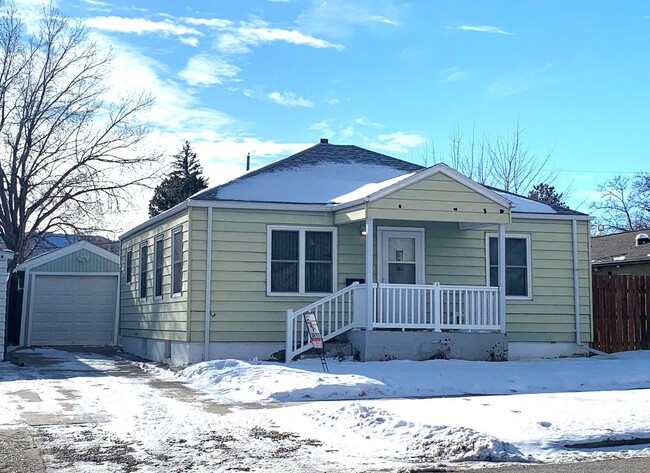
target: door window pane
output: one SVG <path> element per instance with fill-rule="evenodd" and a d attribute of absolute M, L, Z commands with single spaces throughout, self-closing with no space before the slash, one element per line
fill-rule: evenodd
<path fill-rule="evenodd" d="M 408 237 L 404 238 L 396 237 L 388 237 L 388 255 L 389 261 L 395 262 L 398 261 L 415 262 L 415 238 Z"/>
<path fill-rule="evenodd" d="M 412 263 L 388 263 L 389 275 L 389 283 L 396 284 L 416 284 L 416 264 Z"/>

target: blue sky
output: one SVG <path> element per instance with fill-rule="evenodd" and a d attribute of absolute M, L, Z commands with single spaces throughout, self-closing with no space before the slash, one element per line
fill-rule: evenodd
<path fill-rule="evenodd" d="M 213 185 L 242 173 L 246 154 L 250 152 L 255 167 L 305 148 L 325 137 L 338 144 L 354 144 L 420 163 L 425 142 L 433 141 L 438 150 L 447 148 L 449 131 L 455 127 L 467 133 L 505 134 L 520 121 L 528 149 L 541 157 L 553 149 L 552 166 L 560 171 L 556 187 L 571 190 L 570 205 L 588 212 L 585 200 L 596 198 L 596 185 L 615 174 L 647 170 L 650 91 L 650 3 L 643 1 L 523 1 L 287 0 L 144 1 L 56 0 L 56 4 L 67 15 L 85 22 L 98 42 L 112 45 L 116 58 L 112 83 L 118 91 L 146 89 L 158 98 L 150 119 L 159 143 L 172 155 L 186 139 L 191 141 Z M 18 1 L 25 11 L 35 7 L 37 0 Z"/>

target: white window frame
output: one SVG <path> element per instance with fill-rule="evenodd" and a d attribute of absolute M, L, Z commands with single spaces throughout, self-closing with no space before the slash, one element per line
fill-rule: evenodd
<path fill-rule="evenodd" d="M 183 242 L 182 237 L 183 229 L 183 225 L 177 227 L 172 230 L 171 241 L 171 290 L 172 294 L 171 297 L 182 297 L 182 270 L 183 256 L 182 252 Z M 176 254 L 175 241 L 175 236 L 179 233 L 181 233 L 181 265 L 180 284 L 181 290 L 178 292 L 174 292 L 175 282 L 176 282 L 175 273 L 175 264 L 174 255 Z"/>
<path fill-rule="evenodd" d="M 335 292 L 338 285 L 337 254 L 338 253 L 337 232 L 337 227 L 305 226 L 267 225 L 267 263 L 266 273 L 267 285 L 267 296 L 324 296 Z M 272 240 L 271 236 L 273 231 L 298 231 L 299 235 L 299 241 L 298 288 L 298 292 L 271 292 L 271 266 Z M 314 232 L 331 232 L 332 236 L 332 290 L 329 292 L 305 292 L 305 268 L 306 264 L 305 243 L 305 231 Z"/>
<path fill-rule="evenodd" d="M 139 246 L 139 258 L 138 287 L 138 294 L 141 300 L 146 300 L 148 296 L 148 287 L 146 279 L 149 270 L 148 263 L 149 258 L 148 241 L 146 240 L 141 242 Z M 147 257 L 145 261 L 146 266 L 145 277 L 145 294 L 146 295 L 142 296 L 142 276 L 143 272 L 142 249 L 143 247 L 147 247 Z"/>
<path fill-rule="evenodd" d="M 532 268 L 532 259 L 531 236 L 530 234 L 508 233 L 505 236 L 506 240 L 510 238 L 517 239 L 526 239 L 526 262 L 527 266 L 526 270 L 527 276 L 527 296 L 514 296 L 506 295 L 506 299 L 511 300 L 517 300 L 524 301 L 533 299 Z M 489 242 L 490 238 L 494 238 L 498 240 L 498 233 L 485 233 L 485 254 L 486 258 L 485 262 L 486 276 L 486 286 L 490 286 L 490 247 Z"/>
<path fill-rule="evenodd" d="M 131 247 L 126 251 L 125 258 L 125 270 L 124 268 L 125 275 L 124 280 L 126 284 L 133 284 L 134 280 L 133 273 L 133 247 Z M 130 265 L 128 264 L 130 259 Z"/>
<path fill-rule="evenodd" d="M 153 251 L 154 255 L 153 262 L 153 269 L 152 273 L 153 277 L 153 300 L 158 301 L 162 300 L 163 296 L 163 290 L 164 286 L 163 282 L 164 276 L 164 268 L 165 264 L 164 259 L 164 234 L 160 234 L 154 238 Z M 158 296 L 156 293 L 158 272 L 159 268 L 161 272 L 160 289 L 160 293 Z M 161 244 L 162 247 L 160 251 L 162 259 L 160 267 L 157 266 L 159 253 L 158 244 L 159 242 L 163 242 Z"/>

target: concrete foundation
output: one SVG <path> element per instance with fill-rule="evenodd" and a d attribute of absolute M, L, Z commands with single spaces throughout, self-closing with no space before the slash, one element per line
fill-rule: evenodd
<path fill-rule="evenodd" d="M 580 347 L 576 343 L 566 342 L 509 342 L 509 359 L 514 360 L 544 358 L 553 358 L 573 356 L 583 356 L 587 355 L 587 351 Z"/>
<path fill-rule="evenodd" d="M 505 334 L 497 333 L 469 333 L 449 332 L 439 333 L 431 331 L 368 331 L 356 330 L 348 333 L 347 337 L 352 347 L 353 353 L 362 361 L 377 361 L 397 359 L 423 360 L 434 359 L 454 359 L 503 361 L 508 359 L 508 342 Z"/>
<path fill-rule="evenodd" d="M 174 366 L 185 366 L 203 361 L 215 359 L 238 359 L 245 360 L 257 357 L 262 360 L 270 359 L 273 354 L 285 348 L 284 343 L 264 342 L 238 342 L 234 343 L 210 342 L 209 356 L 204 356 L 204 342 L 183 342 L 133 337 L 122 337 L 122 351 L 149 360 L 165 363 Z"/>

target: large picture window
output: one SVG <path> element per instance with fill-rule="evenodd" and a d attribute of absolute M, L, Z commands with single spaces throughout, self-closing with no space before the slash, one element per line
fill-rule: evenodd
<path fill-rule="evenodd" d="M 172 241 L 172 296 L 179 296 L 182 292 L 182 282 L 183 260 L 183 234 L 182 227 L 179 227 L 173 230 Z"/>
<path fill-rule="evenodd" d="M 154 254 L 154 299 L 161 299 L 163 291 L 163 268 L 164 256 L 163 252 L 164 248 L 164 242 L 162 235 L 155 239 Z"/>
<path fill-rule="evenodd" d="M 333 292 L 336 272 L 335 252 L 336 244 L 335 240 L 336 234 L 335 229 L 325 228 L 269 227 L 268 234 L 267 289 L 268 294 L 304 294 L 327 293 Z"/>
<path fill-rule="evenodd" d="M 530 237 L 527 235 L 507 235 L 505 243 L 506 251 L 505 257 L 506 289 L 506 297 L 510 298 L 529 299 L 532 297 L 531 285 L 530 250 Z M 487 238 L 488 242 L 487 248 L 488 252 L 487 256 L 488 268 L 489 285 L 494 287 L 498 286 L 498 236 L 490 234 Z"/>

